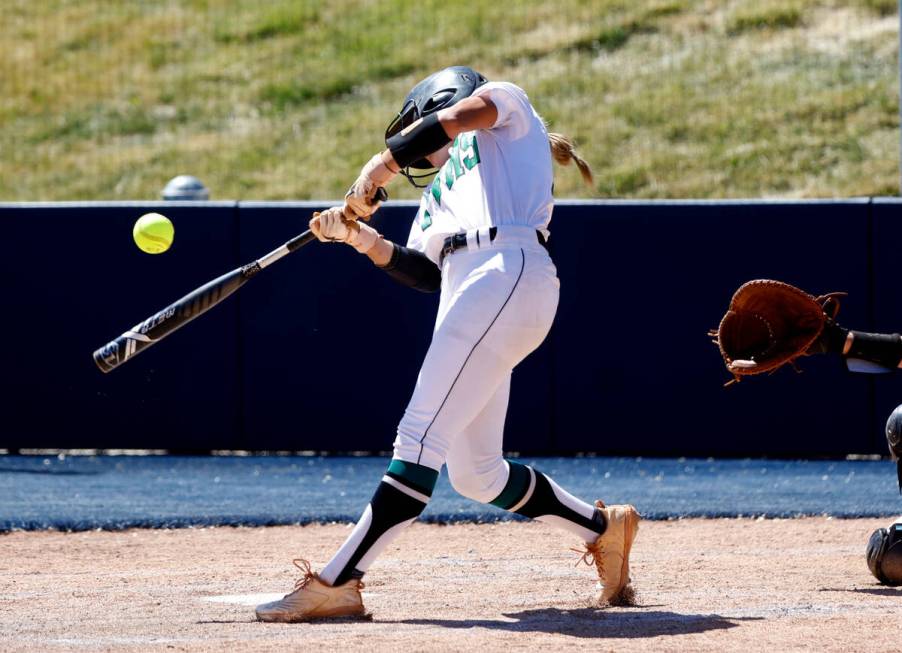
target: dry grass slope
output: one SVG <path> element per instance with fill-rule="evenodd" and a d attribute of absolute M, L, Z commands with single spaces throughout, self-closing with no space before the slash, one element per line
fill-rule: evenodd
<path fill-rule="evenodd" d="M 202 177 L 217 199 L 339 198 L 369 154 L 381 146 L 383 128 L 410 86 L 436 67 L 467 62 L 495 79 L 509 79 L 523 86 L 553 128 L 574 136 L 597 173 L 595 189 L 584 189 L 575 170 L 558 171 L 556 195 L 579 197 L 810 197 L 896 194 L 898 187 L 898 23 L 896 0 L 564 0 L 551 3 L 474 1 L 470 2 L 331 0 L 197 0 L 137 2 L 122 0 L 8 0 L 0 12 L 0 200 L 151 199 L 173 175 L 185 172 Z M 394 197 L 416 197 L 414 189 L 396 184 Z"/>

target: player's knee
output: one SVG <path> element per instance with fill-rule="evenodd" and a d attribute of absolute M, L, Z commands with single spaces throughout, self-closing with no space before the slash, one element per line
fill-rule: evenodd
<path fill-rule="evenodd" d="M 416 461 L 421 464 L 440 470 L 447 456 L 447 446 L 442 438 L 434 438 L 424 439 L 422 435 L 408 428 L 403 424 L 398 428 L 396 438 L 393 444 L 393 457 L 398 459 Z"/>
<path fill-rule="evenodd" d="M 454 465 L 448 465 L 447 470 L 452 487 L 463 496 L 482 503 L 487 503 L 493 500 L 500 492 L 499 485 L 503 488 L 505 477 L 503 460 L 499 459 L 499 464 L 493 465 L 487 469 L 480 470 L 471 468 L 462 469 Z"/>
<path fill-rule="evenodd" d="M 493 497 L 490 491 L 487 491 L 483 478 L 476 475 L 469 474 L 451 475 L 449 472 L 449 477 L 452 487 L 461 495 L 482 503 L 488 503 Z"/>

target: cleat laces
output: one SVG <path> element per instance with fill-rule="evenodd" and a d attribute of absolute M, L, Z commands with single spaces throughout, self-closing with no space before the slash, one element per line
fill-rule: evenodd
<path fill-rule="evenodd" d="M 582 554 L 577 561 L 575 567 L 583 563 L 590 567 L 594 564 L 598 572 L 600 578 L 604 579 L 605 575 L 602 552 L 600 545 L 593 545 L 585 544 L 585 549 L 572 548 L 569 550 Z"/>
<path fill-rule="evenodd" d="M 304 559 L 293 559 L 291 563 L 302 572 L 303 576 L 296 581 L 294 589 L 291 593 L 293 593 L 305 588 L 315 576 L 314 575 L 310 562 Z"/>
<path fill-rule="evenodd" d="M 297 580 L 293 591 L 285 596 L 284 599 L 297 592 L 306 588 L 312 580 L 318 578 L 313 571 L 310 562 L 305 559 L 293 559 L 291 563 L 303 573 L 302 577 Z M 363 590 L 365 586 L 362 580 L 357 579 L 357 590 Z"/>

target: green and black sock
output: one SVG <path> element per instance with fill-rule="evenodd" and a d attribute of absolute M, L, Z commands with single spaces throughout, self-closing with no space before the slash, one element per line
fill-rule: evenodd
<path fill-rule="evenodd" d="M 438 472 L 428 467 L 397 459 L 393 459 L 363 514 L 349 537 L 320 574 L 320 578 L 330 585 L 342 584 L 353 578 L 360 578 L 379 554 L 397 535 L 421 513 L 426 506 L 436 484 Z"/>
<path fill-rule="evenodd" d="M 559 526 L 574 533 L 587 542 L 594 542 L 607 526 L 604 515 L 600 510 L 568 493 L 555 483 L 552 479 L 528 466 L 508 460 L 509 472 L 508 480 L 502 492 L 489 503 L 503 509 L 534 519 Z"/>

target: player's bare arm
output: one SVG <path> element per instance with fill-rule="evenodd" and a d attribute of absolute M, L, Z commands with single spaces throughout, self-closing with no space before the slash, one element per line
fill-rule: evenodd
<path fill-rule="evenodd" d="M 316 216 L 310 222 L 310 228 L 321 241 L 342 242 L 351 245 L 359 252 L 367 255 L 373 263 L 389 272 L 398 271 L 400 275 L 391 275 L 402 283 L 423 290 L 438 290 L 438 278 L 431 269 L 432 265 L 419 253 L 410 251 L 384 239 L 369 225 L 354 222 L 358 218 L 367 217 L 377 210 L 379 203 L 374 200 L 376 190 L 392 181 L 401 169 L 420 159 L 428 159 L 433 165 L 440 166 L 447 157 L 447 146 L 462 132 L 489 128 L 497 122 L 498 110 L 490 98 L 477 96 L 463 99 L 457 104 L 415 122 L 389 141 L 389 147 L 372 157 L 346 195 L 344 207 L 331 209 Z M 393 151 L 398 153 L 400 161 L 395 159 Z"/>
<path fill-rule="evenodd" d="M 489 129 L 496 123 L 498 116 L 498 110 L 490 98 L 483 96 L 471 96 L 448 108 L 444 109 L 437 114 L 439 121 L 451 141 L 460 133 L 480 129 Z"/>

